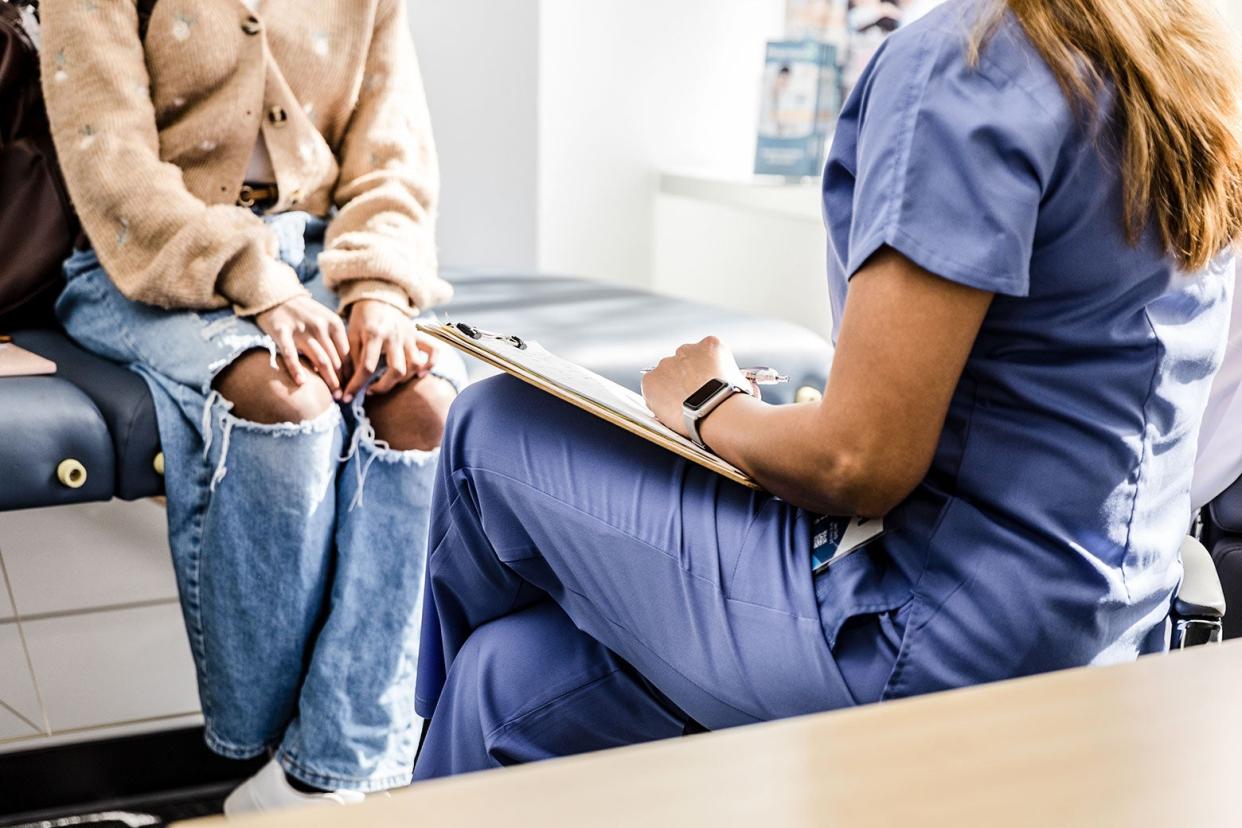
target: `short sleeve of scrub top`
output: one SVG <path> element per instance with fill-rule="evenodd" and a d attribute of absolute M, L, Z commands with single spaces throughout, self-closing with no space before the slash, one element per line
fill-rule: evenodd
<path fill-rule="evenodd" d="M 962 56 L 964 39 L 927 32 L 895 47 L 889 41 L 861 80 L 857 95 L 843 114 L 838 140 L 852 142 L 854 150 L 834 146 L 834 159 L 853 157 L 856 169 L 827 168 L 825 191 L 831 198 L 838 176 L 852 178 L 853 204 L 827 204 L 834 237 L 848 239 L 847 275 L 851 277 L 883 246 L 892 247 L 923 268 L 953 282 L 1000 294 L 1025 297 L 1030 287 L 1030 265 L 1040 202 L 1051 179 L 1069 126 L 1067 108 L 1059 102 L 1059 90 L 1021 88 L 1031 78 L 1016 78 L 987 65 L 969 66 Z"/>

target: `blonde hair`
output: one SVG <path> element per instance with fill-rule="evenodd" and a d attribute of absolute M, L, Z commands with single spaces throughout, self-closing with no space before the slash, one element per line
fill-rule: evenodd
<path fill-rule="evenodd" d="M 1167 250 L 1186 271 L 1199 271 L 1231 244 L 1242 238 L 1242 75 L 1231 30 L 1210 0 L 992 0 L 970 44 L 970 58 L 976 62 L 983 45 L 1010 10 L 1058 79 L 1065 94 L 1079 114 L 1094 116 L 1102 87 L 1112 84 L 1118 121 L 1125 195 L 1125 224 L 1131 243 L 1137 244 L 1153 221 Z"/>

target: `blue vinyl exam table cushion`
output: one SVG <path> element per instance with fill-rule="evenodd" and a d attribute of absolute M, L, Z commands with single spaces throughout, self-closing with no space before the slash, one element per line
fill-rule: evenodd
<path fill-rule="evenodd" d="M 447 321 L 466 321 L 483 328 L 522 336 L 631 388 L 637 389 L 641 371 L 685 342 L 716 334 L 732 347 L 743 365 L 771 365 L 791 375 L 789 385 L 765 388 L 765 398 L 790 403 L 801 386 L 823 389 L 832 350 L 822 338 L 794 324 L 577 278 L 495 272 L 446 273 L 457 291 L 453 302 L 437 312 Z M 161 494 L 164 485 L 155 461 L 159 451 L 154 409 L 144 381 L 129 370 L 80 349 L 57 330 L 30 330 L 13 333 L 16 344 L 55 361 L 59 370 L 55 376 L 0 379 L 0 511 L 122 498 L 128 500 Z M 73 489 L 57 477 L 64 460 L 77 460 L 86 471 L 85 482 Z M 494 372 L 487 365 L 467 359 L 472 381 Z"/>

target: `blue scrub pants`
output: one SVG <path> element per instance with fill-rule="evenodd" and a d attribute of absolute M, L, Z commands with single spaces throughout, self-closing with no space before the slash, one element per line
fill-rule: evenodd
<path fill-rule="evenodd" d="M 690 719 L 714 729 L 878 701 L 896 660 L 902 619 L 879 615 L 856 618 L 828 645 L 809 561 L 813 516 L 770 495 L 746 489 L 507 376 L 468 388 L 452 406 L 434 493 L 417 694 L 419 712 L 432 720 L 414 775 L 419 780 L 681 735 Z"/>

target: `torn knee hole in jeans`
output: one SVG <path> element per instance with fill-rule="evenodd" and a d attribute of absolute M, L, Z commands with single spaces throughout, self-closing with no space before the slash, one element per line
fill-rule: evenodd
<path fill-rule="evenodd" d="M 223 371 L 247 353 L 263 350 L 269 353 L 269 364 L 273 370 L 279 370 L 278 351 L 275 342 L 269 336 L 262 334 L 230 334 L 220 338 L 221 342 L 228 347 L 227 355 L 209 364 L 207 381 L 201 392 L 209 396 L 214 392 L 215 381 Z M 238 321 L 236 316 L 207 326 L 206 330 L 223 322 L 233 323 Z"/>
<path fill-rule="evenodd" d="M 439 455 L 439 448 L 428 450 L 398 450 L 391 448 L 389 443 L 379 438 L 369 416 L 365 410 L 365 388 L 363 393 L 358 395 L 351 404 L 351 410 L 356 424 L 349 448 L 345 455 L 338 459 L 343 463 L 356 456 L 357 491 L 349 507 L 351 511 L 363 502 L 367 474 L 374 462 L 421 467 L 429 463 L 435 462 Z"/>
<path fill-rule="evenodd" d="M 276 344 L 268 335 L 253 333 L 232 333 L 231 329 L 242 324 L 242 320 L 234 315 L 206 325 L 201 333 L 203 337 L 213 339 L 227 348 L 227 355 L 208 365 L 208 377 L 202 392 L 205 396 L 202 415 L 203 457 L 207 459 L 214 440 L 213 413 L 217 408 L 222 431 L 219 460 L 211 478 L 209 489 L 214 492 L 227 473 L 227 461 L 233 428 L 238 427 L 255 432 L 287 437 L 325 431 L 339 424 L 339 411 L 332 405 L 315 419 L 300 423 L 264 424 L 241 419 L 232 414 L 233 402 L 224 397 L 214 386 L 216 380 L 223 371 L 247 353 L 262 350 L 268 351 L 270 367 L 274 370 L 280 370 Z"/>
<path fill-rule="evenodd" d="M 234 404 L 213 387 L 216 377 L 241 356 L 254 350 L 268 350 L 273 370 L 279 370 L 275 343 L 266 335 L 236 335 L 228 356 L 210 364 L 208 382 L 203 392 L 206 397 L 202 412 L 203 456 L 207 460 L 214 441 L 213 421 L 218 417 L 221 427 L 220 456 L 210 482 L 210 489 L 213 493 L 228 473 L 227 463 L 232 434 L 235 428 L 276 437 L 291 437 L 324 432 L 340 426 L 341 411 L 335 404 L 313 419 L 298 423 L 263 424 L 242 419 L 232 414 Z M 422 450 L 396 450 L 378 436 L 364 407 L 365 389 L 350 405 L 356 424 L 348 452 L 338 460 L 343 463 L 358 455 L 357 472 L 357 492 L 350 506 L 351 510 L 362 503 L 367 475 L 374 462 L 422 467 L 437 460 L 440 449 Z"/>
<path fill-rule="evenodd" d="M 249 320 L 239 317 L 232 313 L 228 313 L 212 321 L 201 319 L 201 327 L 199 331 L 201 338 L 207 341 L 213 341 L 226 348 L 239 342 L 249 342 L 262 335 L 255 333 L 255 325 Z"/>
<path fill-rule="evenodd" d="M 323 413 L 312 419 L 297 423 L 264 424 L 242 419 L 232 414 L 233 404 L 218 391 L 212 388 L 205 399 L 202 416 L 203 458 L 208 459 L 214 440 L 214 422 L 218 419 L 221 429 L 219 459 L 210 481 L 209 488 L 213 493 L 228 473 L 227 462 L 233 431 L 237 428 L 249 433 L 268 435 L 277 438 L 293 438 L 306 435 L 320 434 L 339 428 L 341 419 L 340 410 L 335 406 L 329 406 Z"/>

